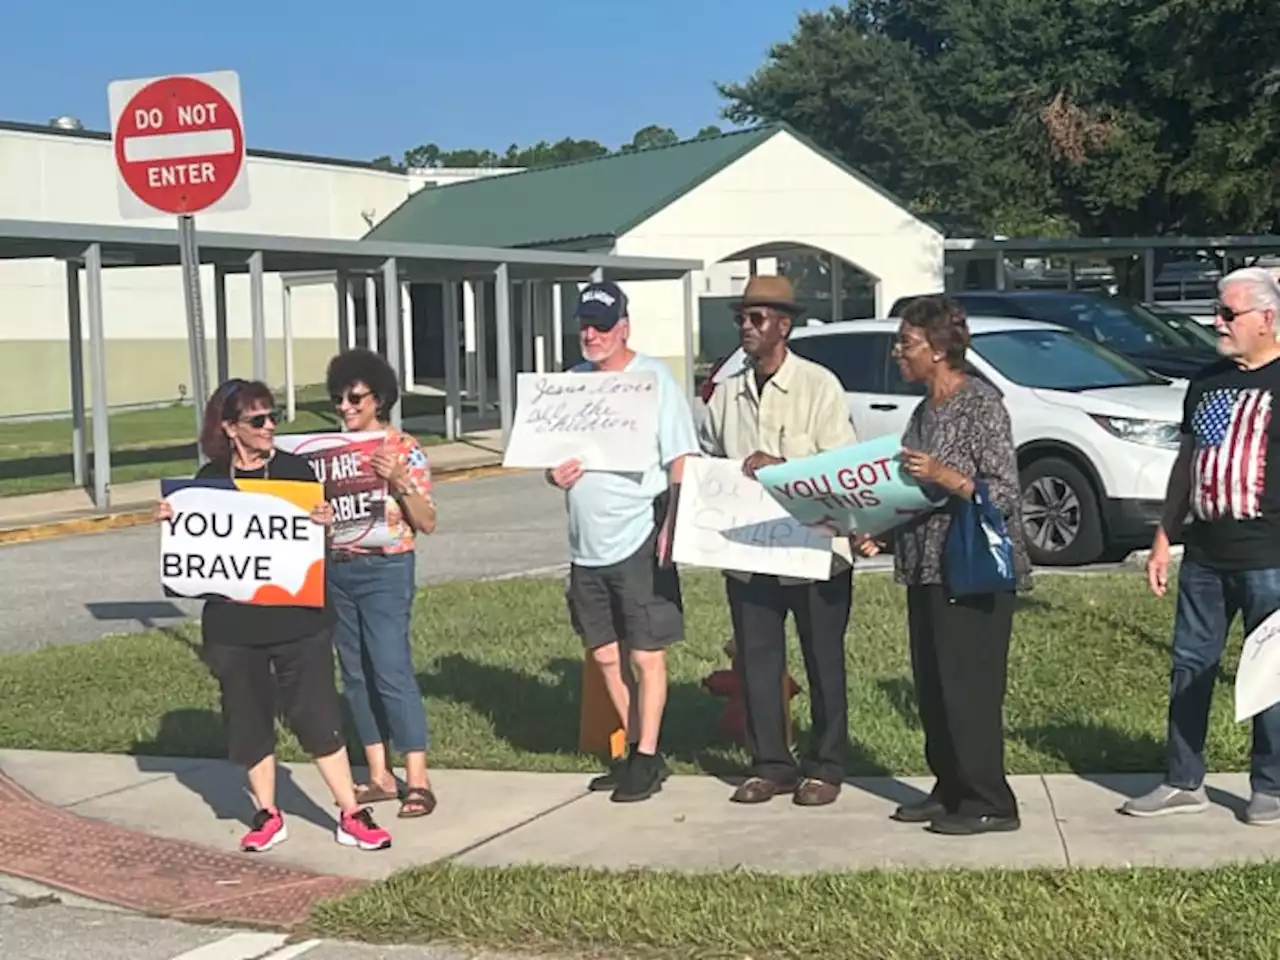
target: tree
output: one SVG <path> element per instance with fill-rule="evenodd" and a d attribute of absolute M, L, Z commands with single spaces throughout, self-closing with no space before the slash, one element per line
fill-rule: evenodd
<path fill-rule="evenodd" d="M 634 135 L 630 143 L 621 147 L 619 152 L 630 152 L 658 147 L 669 146 L 678 142 L 680 138 L 672 129 L 655 125 L 649 125 L 637 131 Z"/>
<path fill-rule="evenodd" d="M 786 121 L 905 199 L 917 213 L 972 222 L 991 234 L 1099 234 L 1270 229 L 1275 226 L 1280 129 L 1276 56 L 1261 39 L 1280 17 L 1280 0 L 851 0 L 846 7 L 801 15 L 794 37 L 771 48 L 765 65 L 743 83 L 718 85 L 734 122 Z"/>

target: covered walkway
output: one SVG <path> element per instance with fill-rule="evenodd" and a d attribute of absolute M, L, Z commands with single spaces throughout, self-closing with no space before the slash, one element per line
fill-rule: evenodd
<path fill-rule="evenodd" d="M 263 277 L 270 272 L 284 275 L 329 274 L 337 277 L 338 348 L 353 346 L 349 290 L 354 281 L 379 292 L 385 324 L 386 358 L 399 374 L 402 389 L 411 387 L 407 351 L 412 341 L 411 319 L 402 308 L 402 291 L 408 283 L 439 283 L 445 286 L 445 427 L 448 438 L 459 435 L 461 414 L 460 355 L 456 310 L 458 283 L 489 280 L 494 283 L 493 314 L 496 331 L 499 404 L 504 445 L 513 421 L 516 360 L 512 335 L 511 284 L 579 283 L 600 278 L 620 281 L 683 279 L 684 292 L 685 390 L 692 396 L 694 342 L 692 273 L 703 266 L 700 261 L 587 253 L 393 242 L 332 240 L 255 234 L 199 233 L 199 262 L 215 267 L 214 329 L 217 379 L 219 383 L 229 375 L 225 276 L 240 273 L 249 275 L 253 378 L 265 379 L 267 362 Z M 180 265 L 178 230 L 0 219 L 0 259 L 56 259 L 66 263 L 74 480 L 80 486 L 91 484 L 94 505 L 101 510 L 111 506 L 111 470 L 102 286 L 102 270 Z M 207 384 L 203 323 L 189 334 L 196 427 L 202 417 Z M 286 282 L 284 309 L 286 392 L 293 407 L 289 289 Z M 83 352 L 86 324 L 91 398 L 87 411 Z M 92 413 L 92 470 L 89 466 L 86 427 L 88 411 Z M 399 404 L 391 421 L 400 424 Z M 81 283 L 85 291 L 82 312 Z"/>

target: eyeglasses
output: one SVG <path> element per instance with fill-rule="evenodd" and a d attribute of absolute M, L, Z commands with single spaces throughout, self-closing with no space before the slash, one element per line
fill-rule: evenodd
<path fill-rule="evenodd" d="M 351 406 L 357 406 L 367 397 L 371 395 L 371 391 L 358 392 L 353 390 L 348 390 L 344 395 L 342 393 L 331 395 L 331 401 L 335 407 L 340 406 L 344 400 Z"/>
<path fill-rule="evenodd" d="M 282 420 L 281 412 L 277 410 L 273 410 L 265 413 L 261 413 L 245 418 L 241 418 L 241 422 L 246 424 L 255 429 L 263 429 L 269 420 L 273 425 L 278 425 Z"/>
<path fill-rule="evenodd" d="M 1219 302 L 1214 304 L 1214 313 L 1226 323 L 1231 324 L 1240 317 L 1250 313 L 1254 312 L 1259 308 L 1249 308 L 1245 310 L 1235 311 L 1224 303 Z"/>
<path fill-rule="evenodd" d="M 733 319 L 735 324 L 740 327 L 748 323 L 758 329 L 762 327 L 771 319 L 771 315 L 767 312 L 763 311 L 743 311 L 735 314 Z"/>

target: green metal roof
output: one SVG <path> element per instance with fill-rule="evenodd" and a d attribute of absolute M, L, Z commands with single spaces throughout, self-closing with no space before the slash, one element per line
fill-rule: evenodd
<path fill-rule="evenodd" d="M 606 244 L 645 220 L 784 128 L 780 123 L 645 150 L 491 176 L 438 187 L 428 186 L 415 193 L 368 233 L 365 240 L 471 245 L 515 248 L 560 245 L 597 239 Z"/>

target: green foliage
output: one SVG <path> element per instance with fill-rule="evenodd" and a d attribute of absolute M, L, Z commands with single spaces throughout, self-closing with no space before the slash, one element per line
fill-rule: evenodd
<path fill-rule="evenodd" d="M 991 234 L 1092 234 L 1266 232 L 1277 230 L 1280 169 L 1280 67 L 1274 40 L 1280 0 L 852 0 L 846 6 L 802 15 L 792 38 L 771 48 L 765 65 L 744 82 L 718 86 L 729 102 L 723 114 L 736 123 L 785 120 L 908 201 L 918 213 L 966 223 Z"/>

